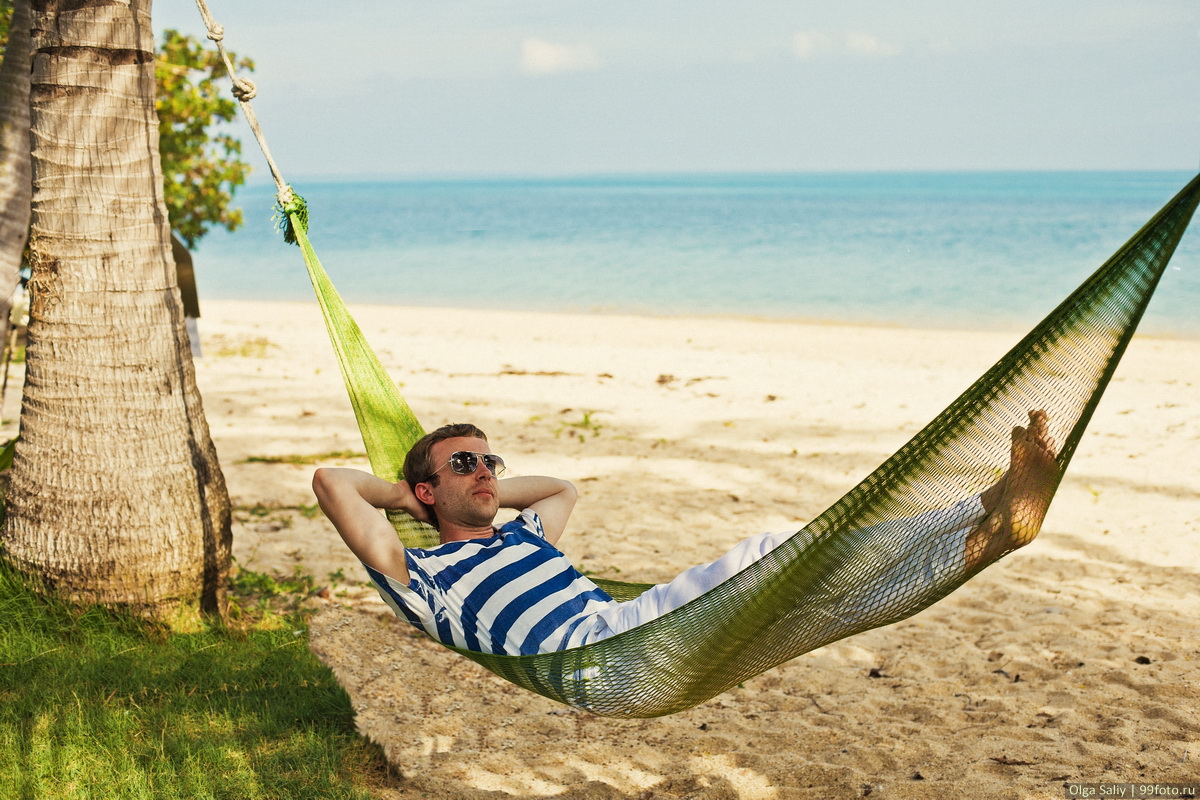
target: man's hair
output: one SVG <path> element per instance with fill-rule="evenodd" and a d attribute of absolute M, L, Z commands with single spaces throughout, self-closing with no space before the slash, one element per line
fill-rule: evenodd
<path fill-rule="evenodd" d="M 417 483 L 428 482 L 436 486 L 439 476 L 433 473 L 441 466 L 433 463 L 431 449 L 435 443 L 450 438 L 469 437 L 487 440 L 486 434 L 472 423 L 457 423 L 443 426 L 427 434 L 417 441 L 406 455 L 403 470 L 406 482 L 414 489 Z"/>

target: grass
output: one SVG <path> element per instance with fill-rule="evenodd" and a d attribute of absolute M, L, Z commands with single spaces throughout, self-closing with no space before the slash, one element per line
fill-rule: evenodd
<path fill-rule="evenodd" d="M 292 527 L 294 521 L 293 512 L 307 519 L 313 519 L 321 515 L 320 507 L 317 503 L 309 504 L 289 505 L 256 503 L 236 505 L 232 508 L 234 520 L 240 523 L 249 523 L 253 522 L 270 524 L 276 529 L 287 529 Z"/>
<path fill-rule="evenodd" d="M 554 432 L 556 438 L 565 432 L 570 437 L 578 438 L 580 442 L 586 441 L 589 435 L 593 437 L 599 436 L 603 426 L 592 419 L 593 414 L 600 413 L 595 411 L 582 412 L 581 420 L 575 421 L 563 421 L 559 423 Z M 564 409 L 562 413 L 568 413 L 572 409 Z"/>
<path fill-rule="evenodd" d="M 238 340 L 231 337 L 218 337 L 213 337 L 213 345 L 211 349 L 211 355 L 216 358 L 236 357 L 249 358 L 264 358 L 272 348 L 278 348 L 278 345 L 263 337 Z"/>
<path fill-rule="evenodd" d="M 340 450 L 316 454 L 297 454 L 274 456 L 250 456 L 236 463 L 254 463 L 312 465 L 325 461 L 335 460 L 339 461 L 359 459 L 364 459 L 368 456 L 365 452 L 349 450 Z"/>
<path fill-rule="evenodd" d="M 231 616 L 235 617 L 248 612 L 252 618 L 271 619 L 271 612 L 284 611 L 292 615 L 300 611 L 300 603 L 318 590 L 315 578 L 296 564 L 292 576 L 271 575 L 238 567 L 230 579 L 231 588 L 234 596 L 231 605 Z M 247 603 L 254 603 L 250 608 Z"/>
<path fill-rule="evenodd" d="M 0 795 L 15 798 L 369 798 L 369 789 L 383 785 L 387 767 L 377 749 L 356 734 L 350 700 L 331 673 L 308 649 L 306 616 L 299 612 L 242 612 L 239 627 L 211 623 L 199 633 L 171 633 L 161 626 L 100 609 L 75 609 L 36 594 L 0 563 Z M 257 593 L 308 589 L 312 581 L 299 578 L 277 581 L 243 571 L 234 583 L 239 608 L 263 603 Z"/>

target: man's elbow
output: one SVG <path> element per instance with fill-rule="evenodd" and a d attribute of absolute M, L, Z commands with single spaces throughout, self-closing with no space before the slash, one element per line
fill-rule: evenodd
<path fill-rule="evenodd" d="M 312 486 L 314 494 L 323 507 L 334 492 L 337 484 L 336 471 L 329 468 L 319 468 L 313 473 Z"/>

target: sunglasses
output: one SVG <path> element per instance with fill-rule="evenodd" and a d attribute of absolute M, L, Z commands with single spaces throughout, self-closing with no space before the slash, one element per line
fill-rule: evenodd
<path fill-rule="evenodd" d="M 501 476 L 505 470 L 504 460 L 498 455 L 468 451 L 458 451 L 451 454 L 449 460 L 430 475 L 430 479 L 448 465 L 455 474 L 462 475 L 471 475 L 476 471 L 481 460 L 484 465 L 493 476 Z"/>

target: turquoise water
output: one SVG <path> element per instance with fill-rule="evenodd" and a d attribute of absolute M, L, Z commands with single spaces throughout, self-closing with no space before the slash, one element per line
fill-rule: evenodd
<path fill-rule="evenodd" d="M 328 272 L 348 302 L 601 311 L 719 314 L 932 326 L 1031 327 L 1143 225 L 1192 176 L 1185 172 L 808 174 L 349 182 L 297 181 L 295 187 L 310 202 L 312 240 Z M 246 226 L 236 233 L 214 232 L 201 244 L 195 260 L 202 298 L 311 298 L 301 256 L 271 229 L 272 187 L 259 185 L 243 189 L 237 200 L 246 210 Z M 1143 323 L 1143 332 L 1200 336 L 1200 233 L 1186 235 Z"/>

